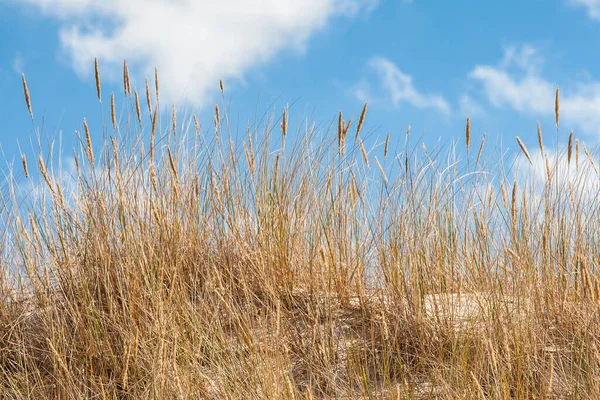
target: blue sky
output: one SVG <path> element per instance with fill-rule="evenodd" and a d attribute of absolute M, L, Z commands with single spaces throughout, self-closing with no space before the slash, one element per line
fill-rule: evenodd
<path fill-rule="evenodd" d="M 474 144 L 486 131 L 488 144 L 502 141 L 504 148 L 516 148 L 515 136 L 520 136 L 530 149 L 537 147 L 536 123 L 539 119 L 549 147 L 557 136 L 554 124 L 554 91 L 559 84 L 561 92 L 561 122 L 558 139 L 565 144 L 571 129 L 592 148 L 600 137 L 600 55 L 595 44 L 600 43 L 600 0 L 564 0 L 484 2 L 471 0 L 458 2 L 411 0 L 222 0 L 218 2 L 199 0 L 0 0 L 0 144 L 7 160 L 19 160 L 18 142 L 27 152 L 33 128 L 23 97 L 21 73 L 26 75 L 31 95 L 36 127 L 44 126 L 43 134 L 61 134 L 64 153 L 70 156 L 77 140 L 73 130 L 82 130 L 83 117 L 88 119 L 95 141 L 102 138 L 100 110 L 96 97 L 93 73 L 94 57 L 99 57 L 105 113 L 112 91 L 122 98 L 122 59 L 127 58 L 135 85 L 143 95 L 144 79 L 158 66 L 161 86 L 161 104 L 176 103 L 179 108 L 204 111 L 202 122 L 208 126 L 214 103 L 220 101 L 219 78 L 225 81 L 226 95 L 242 125 L 269 110 L 279 114 L 285 105 L 294 103 L 290 113 L 290 127 L 307 118 L 323 125 L 335 121 L 339 109 L 356 119 L 366 101 L 370 105 L 365 129 L 381 139 L 389 132 L 401 139 L 407 126 L 429 146 L 454 139 L 463 141 L 465 118 L 471 116 Z"/>

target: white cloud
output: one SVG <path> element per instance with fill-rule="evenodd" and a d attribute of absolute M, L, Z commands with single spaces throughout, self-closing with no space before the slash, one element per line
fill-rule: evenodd
<path fill-rule="evenodd" d="M 535 74 L 542 70 L 544 59 L 534 47 L 528 44 L 524 44 L 522 47 L 513 46 L 508 46 L 504 48 L 504 55 L 500 64 L 503 68 L 507 69 L 514 65 L 530 74 Z"/>
<path fill-rule="evenodd" d="M 481 117 L 486 115 L 486 112 L 483 106 L 480 104 L 469 95 L 464 93 L 459 99 L 459 107 L 461 115 L 472 117 Z"/>
<path fill-rule="evenodd" d="M 24 69 L 24 61 L 21 55 L 17 54 L 14 58 L 12 64 L 12 68 L 14 72 L 18 74 L 22 74 Z"/>
<path fill-rule="evenodd" d="M 446 100 L 440 95 L 424 94 L 418 91 L 415 87 L 413 83 L 412 77 L 402 72 L 394 63 L 387 59 L 382 57 L 375 57 L 368 61 L 368 67 L 375 72 L 384 95 L 386 101 L 390 101 L 396 107 L 402 103 L 406 103 L 420 109 L 435 109 L 445 114 L 450 114 L 450 107 Z M 366 101 L 375 97 L 371 93 L 371 85 L 363 80 L 357 86 L 354 93 L 357 98 L 362 101 Z"/>
<path fill-rule="evenodd" d="M 519 51 L 515 51 L 513 47 L 505 50 L 505 55 L 499 66 L 483 65 L 476 66 L 469 75 L 470 78 L 480 83 L 483 91 L 489 102 L 496 107 L 510 108 L 523 114 L 540 117 L 548 117 L 554 115 L 554 106 L 555 92 L 557 84 L 548 80 L 541 76 L 541 67 L 543 60 L 531 46 L 525 46 Z M 570 128 L 576 128 L 588 134 L 600 135 L 600 82 L 586 82 L 560 87 L 560 107 L 561 125 L 567 124 Z M 516 67 L 516 72 L 510 71 L 511 67 Z"/>
<path fill-rule="evenodd" d="M 152 76 L 154 67 L 158 67 L 161 78 L 161 94 L 169 100 L 177 100 L 184 96 L 195 104 L 199 104 L 209 88 L 218 88 L 218 79 L 241 78 L 247 69 L 267 62 L 284 50 L 304 51 L 310 37 L 335 16 L 353 16 L 362 11 L 369 11 L 375 7 L 378 0 L 189 0 L 22 0 L 37 7 L 45 14 L 61 20 L 60 41 L 70 56 L 75 70 L 81 75 L 90 75 L 95 55 L 99 58 L 103 74 L 116 80 L 120 77 L 123 59 L 127 59 L 132 72 L 139 78 Z"/>
<path fill-rule="evenodd" d="M 469 75 L 470 78 L 477 80 L 483 85 L 484 91 L 492 105 L 499 107 L 510 107 L 517 111 L 526 113 L 539 114 L 553 112 L 555 88 L 555 86 L 539 77 L 535 76 L 526 76 L 520 79 L 514 77 L 504 70 L 491 66 L 477 66 Z"/>
<path fill-rule="evenodd" d="M 600 0 L 570 0 L 570 3 L 575 6 L 581 6 L 587 8 L 588 17 L 596 20 L 600 20 Z"/>

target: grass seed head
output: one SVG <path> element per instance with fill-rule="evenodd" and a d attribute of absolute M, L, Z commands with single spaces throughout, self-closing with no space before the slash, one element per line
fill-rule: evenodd
<path fill-rule="evenodd" d="M 385 145 L 384 150 L 384 161 L 387 157 L 389 147 L 390 133 L 389 131 L 386 137 Z"/>
<path fill-rule="evenodd" d="M 359 139 L 359 144 L 363 157 L 364 161 L 367 166 L 367 169 L 369 166 L 369 161 L 367 153 L 363 144 L 362 140 Z"/>
<path fill-rule="evenodd" d="M 282 119 L 281 126 L 282 135 L 285 137 L 287 133 L 287 122 L 288 124 L 287 115 L 287 107 L 285 107 L 283 113 Z"/>
<path fill-rule="evenodd" d="M 87 122 L 85 117 L 83 121 L 85 134 L 86 135 L 87 153 L 89 162 L 93 165 L 94 163 L 94 155 L 92 145 L 91 136 Z"/>
<path fill-rule="evenodd" d="M 569 135 L 568 146 L 568 164 L 570 164 L 572 155 L 573 137 L 573 131 L 571 130 Z"/>
<path fill-rule="evenodd" d="M 466 150 L 469 151 L 470 142 L 471 132 L 470 121 L 470 117 L 467 117 L 466 122 Z"/>
<path fill-rule="evenodd" d="M 530 164 L 533 166 L 533 163 L 530 156 L 528 151 L 524 144 L 518 136 L 517 135 L 516 139 L 520 147 Z"/>
<path fill-rule="evenodd" d="M 197 115 L 193 115 L 193 119 L 196 135 L 198 137 L 200 137 L 201 133 L 198 120 L 196 116 Z"/>
<path fill-rule="evenodd" d="M 26 178 L 29 178 L 28 167 L 26 159 L 26 155 L 24 154 L 22 154 L 21 159 L 22 157 L 22 162 L 24 173 Z"/>
<path fill-rule="evenodd" d="M 559 86 L 556 87 L 555 98 L 555 122 L 556 128 L 557 130 L 559 126 L 560 112 L 560 101 Z"/>
<path fill-rule="evenodd" d="M 152 118 L 152 111 L 151 98 L 149 84 L 147 77 L 145 80 L 145 89 L 147 104 L 147 106 L 150 118 Z"/>
<path fill-rule="evenodd" d="M 176 108 L 174 104 L 172 106 L 172 123 L 173 135 L 176 136 L 177 134 L 177 119 Z"/>
<path fill-rule="evenodd" d="M 24 74 L 22 74 L 22 81 L 24 92 L 25 99 L 26 103 L 31 119 L 33 120 L 33 116 L 32 109 L 31 105 L 30 94 L 27 84 L 26 79 Z"/>
<path fill-rule="evenodd" d="M 484 146 L 486 135 L 486 134 L 484 131 L 481 142 L 476 160 L 476 164 L 479 164 L 480 158 L 481 157 Z"/>
<path fill-rule="evenodd" d="M 381 173 L 384 180 L 387 184 L 388 180 L 386 174 L 379 161 L 377 157 L 375 156 L 374 158 L 376 162 L 376 164 Z"/>
<path fill-rule="evenodd" d="M 357 127 L 356 134 L 355 138 L 358 138 L 359 135 L 361 130 L 366 116 L 368 105 L 368 103 L 365 103 L 362 110 L 361 115 L 359 119 Z"/>
<path fill-rule="evenodd" d="M 113 130 L 116 130 L 117 128 L 116 114 L 115 99 L 114 93 L 112 93 L 111 96 L 111 119 Z"/>
<path fill-rule="evenodd" d="M 102 103 L 101 96 L 101 86 L 99 70 L 98 60 L 95 56 L 94 63 L 95 61 L 95 78 L 97 93 L 98 100 L 100 104 Z"/>
<path fill-rule="evenodd" d="M 576 147 L 575 157 L 576 155 L 576 169 L 578 169 L 579 161 L 579 141 L 580 140 L 576 139 L 575 144 L 576 144 L 575 149 Z"/>
<path fill-rule="evenodd" d="M 124 60 L 123 70 L 124 88 L 124 94 L 127 95 L 131 95 L 130 83 L 128 67 L 127 62 L 128 61 Z"/>
<path fill-rule="evenodd" d="M 134 89 L 135 100 L 135 104 L 137 117 L 140 127 L 142 126 L 142 121 L 141 110 L 140 106 L 139 97 L 137 89 Z"/>
<path fill-rule="evenodd" d="M 158 113 L 158 104 L 156 104 L 154 114 L 153 112 L 152 125 L 150 143 L 150 158 L 151 160 L 155 157 L 154 156 L 155 138 L 157 125 Z"/>

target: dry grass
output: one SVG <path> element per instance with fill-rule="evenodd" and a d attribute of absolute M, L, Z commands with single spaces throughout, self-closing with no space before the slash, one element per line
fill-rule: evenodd
<path fill-rule="evenodd" d="M 600 398 L 600 286 L 597 268 L 597 198 L 583 198 L 579 190 L 561 190 L 559 179 L 549 180 L 541 196 L 533 192 L 532 183 L 506 175 L 505 166 L 486 163 L 481 157 L 483 138 L 475 164 L 446 159 L 435 149 L 418 158 L 407 129 L 403 148 L 394 150 L 393 134 L 367 152 L 363 143 L 374 138 L 363 135 L 351 145 L 345 141 L 349 126 L 339 113 L 337 132 L 321 132 L 315 125 L 299 126 L 294 137 L 286 133 L 295 118 L 286 107 L 281 125 L 273 120 L 249 127 L 245 135 L 235 136 L 225 107 L 215 107 L 214 130 L 201 131 L 197 116 L 184 117 L 178 126 L 173 108 L 170 124 L 159 123 L 158 75 L 155 71 L 156 98 L 150 132 L 137 123 L 116 126 L 111 139 L 92 148 L 88 123 L 75 163 L 78 170 L 70 187 L 59 179 L 51 161 L 39 157 L 39 172 L 28 170 L 29 182 L 47 194 L 41 203 L 21 198 L 16 183 L 4 197 L 0 287 L 0 398 L 215 399 L 414 399 Z M 126 63 L 124 67 L 125 121 L 140 119 L 138 95 L 132 99 Z M 366 104 L 357 124 L 356 139 L 365 123 Z M 23 76 L 28 112 L 33 116 L 27 87 Z M 368 168 L 371 156 L 380 172 Z M 115 106 L 111 105 L 111 121 L 116 125 Z M 467 143 L 471 134 L 467 119 Z"/>

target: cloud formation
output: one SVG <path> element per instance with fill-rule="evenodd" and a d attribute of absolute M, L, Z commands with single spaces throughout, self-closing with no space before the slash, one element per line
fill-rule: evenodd
<path fill-rule="evenodd" d="M 551 117 L 554 113 L 554 102 L 557 83 L 545 79 L 542 75 L 543 58 L 530 45 L 519 48 L 511 47 L 505 50 L 505 56 L 499 65 L 478 65 L 469 73 L 469 78 L 479 83 L 481 90 L 491 105 L 497 108 L 508 108 L 523 114 L 538 117 Z M 586 134 L 600 136 L 600 82 L 590 81 L 577 83 L 560 87 L 560 109 L 561 121 L 570 129 L 578 129 Z"/>
<path fill-rule="evenodd" d="M 581 6 L 587 9 L 587 13 L 589 18 L 597 20 L 600 20 L 600 0 L 570 0 L 570 3 L 575 6 Z"/>
<path fill-rule="evenodd" d="M 304 51 L 311 36 L 326 25 L 332 17 L 351 17 L 362 11 L 371 11 L 379 0 L 264 0 L 260 1 L 240 0 L 102 0 L 22 0 L 22 4 L 28 4 L 37 8 L 44 14 L 61 21 L 60 40 L 78 74 L 87 77 L 92 70 L 94 56 L 99 58 L 104 75 L 115 80 L 120 76 L 123 59 L 127 59 L 134 76 L 140 82 L 142 77 L 152 77 L 154 67 L 158 67 L 161 78 L 161 95 L 172 101 L 184 98 L 199 105 L 210 87 L 218 88 L 218 79 L 236 78 L 240 79 L 249 68 L 266 63 L 284 50 Z"/>
<path fill-rule="evenodd" d="M 423 109 L 434 109 L 446 115 L 450 114 L 450 107 L 446 100 L 440 95 L 422 93 L 415 88 L 412 77 L 401 71 L 393 62 L 386 58 L 382 57 L 372 57 L 368 63 L 368 67 L 377 75 L 377 82 L 380 88 L 383 93 L 382 98 L 390 102 L 396 107 L 403 103 L 408 104 L 416 108 Z M 356 88 L 354 93 L 357 98 L 362 101 L 369 101 L 377 98 L 372 92 L 371 84 L 363 80 Z"/>

